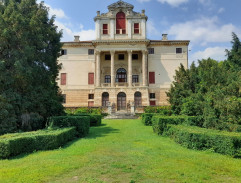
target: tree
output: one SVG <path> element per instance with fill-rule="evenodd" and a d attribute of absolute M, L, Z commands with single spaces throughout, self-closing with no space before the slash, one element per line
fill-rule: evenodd
<path fill-rule="evenodd" d="M 61 47 L 60 39 L 63 33 L 57 31 L 57 26 L 54 25 L 54 17 L 50 18 L 48 16 L 48 8 L 43 3 L 37 4 L 35 0 L 7 0 L 4 6 L 0 5 L 0 84 L 0 94 L 13 109 L 15 117 L 19 128 L 21 125 L 21 115 L 26 114 L 35 113 L 45 118 L 63 113 L 63 107 L 61 103 L 63 99 L 59 92 L 59 89 L 56 82 L 60 67 L 57 62 L 57 60 Z"/>
<path fill-rule="evenodd" d="M 232 49 L 229 52 L 227 49 L 227 60 L 220 62 L 214 60 L 210 58 L 200 60 L 197 67 L 193 63 L 189 69 L 185 69 L 182 65 L 176 73 L 171 89 L 167 93 L 170 102 L 175 113 L 193 116 L 199 116 L 202 120 L 200 123 L 203 127 L 221 129 L 226 127 L 228 123 L 241 125 L 241 121 L 240 117 L 241 113 L 240 108 L 241 110 L 241 42 L 235 33 L 233 33 Z"/>

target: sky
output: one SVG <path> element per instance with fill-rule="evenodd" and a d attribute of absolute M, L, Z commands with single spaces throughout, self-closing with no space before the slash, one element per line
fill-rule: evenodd
<path fill-rule="evenodd" d="M 159 40 L 162 38 L 162 34 L 168 34 L 168 40 L 190 40 L 189 51 L 189 65 L 193 62 L 197 63 L 197 60 L 205 59 L 209 57 L 219 61 L 226 59 L 225 49 L 231 50 L 232 32 L 235 32 L 241 40 L 241 23 L 240 19 L 241 15 L 241 0 L 123 0 L 126 2 L 134 5 L 134 11 L 139 12 L 144 8 L 148 17 L 147 26 L 147 38 L 153 40 Z M 118 1 L 119 0 L 44 0 L 45 5 L 49 7 L 49 16 L 56 15 L 56 19 L 55 23 L 63 33 L 62 41 L 74 41 L 74 35 L 79 35 L 81 41 L 95 39 L 95 25 L 94 18 L 96 15 L 96 11 L 100 11 L 102 14 L 108 12 L 107 6 Z"/>

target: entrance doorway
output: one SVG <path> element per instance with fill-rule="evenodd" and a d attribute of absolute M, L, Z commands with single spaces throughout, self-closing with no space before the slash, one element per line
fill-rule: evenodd
<path fill-rule="evenodd" d="M 118 112 L 120 110 L 125 110 L 126 108 L 126 94 L 124 92 L 120 92 L 117 96 L 117 108 Z"/>

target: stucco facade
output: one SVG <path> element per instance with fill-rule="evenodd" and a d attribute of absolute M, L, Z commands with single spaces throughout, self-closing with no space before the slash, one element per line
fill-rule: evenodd
<path fill-rule="evenodd" d="M 79 37 L 75 36 L 74 42 L 64 42 L 62 50 L 62 56 L 58 59 L 62 66 L 60 73 L 58 83 L 62 92 L 66 98 L 64 105 L 66 107 L 81 107 L 92 106 L 97 107 L 111 105 L 115 106 L 115 110 L 125 110 L 130 106 L 135 105 L 135 109 L 141 106 L 158 105 L 168 105 L 167 98 L 165 92 L 169 89 L 177 68 L 182 64 L 187 68 L 188 62 L 188 50 L 189 40 L 168 40 L 166 34 L 159 40 L 149 40 L 146 36 L 146 27 L 147 17 L 143 9 L 141 13 L 133 12 L 133 6 L 123 1 L 119 1 L 108 6 L 108 13 L 101 14 L 98 10 L 96 18 L 94 18 L 96 30 L 96 40 L 88 41 L 79 41 Z"/>

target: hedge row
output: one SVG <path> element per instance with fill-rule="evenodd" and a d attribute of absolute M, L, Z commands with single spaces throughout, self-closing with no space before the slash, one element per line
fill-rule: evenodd
<path fill-rule="evenodd" d="M 172 115 L 172 113 L 171 106 L 147 106 L 149 107 L 145 107 L 144 112 L 147 113 L 158 113 L 162 115 L 166 115 L 168 116 Z"/>
<path fill-rule="evenodd" d="M 165 129 L 163 135 L 167 135 L 173 139 L 178 143 L 188 148 L 200 150 L 205 150 L 210 149 L 214 151 L 215 152 L 223 154 L 232 156 L 233 157 L 240 158 L 241 156 L 241 135 L 240 133 L 230 132 L 221 131 L 208 129 L 197 127 L 186 126 L 180 125 L 170 125 L 169 123 Z"/>
<path fill-rule="evenodd" d="M 75 127 L 72 127 L 68 128 L 53 130 L 41 130 L 34 132 L 19 133 L 13 134 L 9 134 L 2 136 L 0 136 L 0 158 L 7 158 L 18 155 L 22 153 L 27 153 L 39 150 L 49 150 L 57 148 L 63 145 L 67 142 L 73 139 L 74 139 L 76 132 Z"/>
<path fill-rule="evenodd" d="M 169 124 L 173 124 L 177 125 L 180 124 L 184 124 L 192 126 L 199 126 L 199 119 L 197 117 L 189 116 L 158 116 L 156 115 L 152 117 L 152 122 L 153 130 L 154 132 L 159 134 L 162 135 L 162 134 L 165 129 L 168 123 Z"/>
<path fill-rule="evenodd" d="M 58 127 L 62 128 L 65 127 L 70 127 L 74 126 L 76 127 L 77 135 L 78 137 L 82 137 L 86 136 L 89 132 L 90 122 L 90 117 L 88 116 L 54 116 L 49 118 L 47 123 L 48 127 L 55 128 L 53 127 Z"/>
<path fill-rule="evenodd" d="M 142 121 L 142 123 L 147 126 L 151 126 L 152 124 L 152 119 L 153 115 L 156 115 L 153 113 L 144 113 L 141 115 Z"/>
<path fill-rule="evenodd" d="M 94 114 L 78 114 L 80 113 L 73 115 L 75 116 L 89 116 L 90 118 L 90 126 L 100 126 L 101 124 L 102 119 L 102 115 Z"/>

